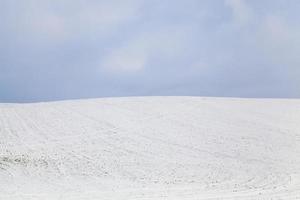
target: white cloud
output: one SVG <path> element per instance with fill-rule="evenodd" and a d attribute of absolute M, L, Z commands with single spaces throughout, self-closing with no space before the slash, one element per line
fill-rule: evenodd
<path fill-rule="evenodd" d="M 169 29 L 158 30 L 150 32 L 143 32 L 137 35 L 132 39 L 128 41 L 119 47 L 111 50 L 101 63 L 101 68 L 107 69 L 108 71 L 117 72 L 134 72 L 138 71 L 143 70 L 152 59 L 175 60 L 183 54 L 185 47 L 189 44 L 188 30 L 183 27 L 173 27 Z"/>
<path fill-rule="evenodd" d="M 104 68 L 110 70 L 108 71 L 118 72 L 123 71 L 121 72 L 128 71 L 137 71 L 142 70 L 145 66 L 147 62 L 148 56 L 146 51 L 145 50 L 146 47 L 141 46 L 139 47 L 130 46 L 128 47 L 123 47 L 116 50 L 108 56 L 102 64 Z"/>
<path fill-rule="evenodd" d="M 108 34 L 110 33 L 123 24 L 133 21 L 139 18 L 140 16 L 139 10 L 142 4 L 142 1 L 132 0 L 116 1 L 99 1 L 95 3 L 91 4 L 90 3 L 79 8 L 77 13 L 73 13 L 69 16 L 67 16 L 70 23 L 70 29 L 80 31 L 80 32 L 89 31 L 93 32 L 97 34 Z"/>
<path fill-rule="evenodd" d="M 268 53 L 270 57 L 278 62 L 288 62 L 290 66 L 293 62 L 295 64 L 300 64 L 300 60 L 299 56 L 300 50 L 300 28 L 292 24 L 288 24 L 283 18 L 276 16 L 267 16 L 263 21 L 261 25 L 258 33 L 259 39 L 259 46 Z"/>
<path fill-rule="evenodd" d="M 244 25 L 248 23 L 252 16 L 252 13 L 250 8 L 246 3 L 244 0 L 226 0 L 225 2 L 232 10 L 234 21 L 239 25 Z"/>
<path fill-rule="evenodd" d="M 114 0 L 110 1 L 98 1 L 88 2 L 76 0 L 56 1 L 45 0 L 45 1 L 29 0 L 24 2 L 12 1 L 8 3 L 9 12 L 14 14 L 9 16 L 13 26 L 12 30 L 23 37 L 50 43 L 63 41 L 66 39 L 71 39 L 78 36 L 98 36 L 96 37 L 106 36 L 117 29 L 120 26 L 134 20 L 138 19 L 139 15 L 139 10 L 142 4 L 142 1 L 134 0 L 128 0 L 118 1 Z"/>
<path fill-rule="evenodd" d="M 286 24 L 282 18 L 275 16 L 267 16 L 264 20 L 261 27 L 262 32 L 265 36 L 265 38 L 263 38 L 272 44 L 276 45 L 272 47 L 275 47 L 277 44 L 281 48 L 286 45 L 289 46 L 293 39 L 297 39 L 295 37 L 295 32 L 296 30 Z"/>
<path fill-rule="evenodd" d="M 288 19 L 286 15 L 281 15 L 266 7 L 263 12 L 259 13 L 252 8 L 254 2 L 243 0 L 226 0 L 226 4 L 231 7 L 235 24 L 242 26 L 242 29 L 235 30 L 235 34 L 239 34 L 243 41 L 249 44 L 254 43 L 254 48 L 252 51 L 256 52 L 261 52 L 264 60 L 270 64 L 289 68 L 287 71 L 294 73 L 297 71 L 294 66 L 299 66 L 300 62 L 299 54 L 300 52 L 300 30 L 299 26 Z"/>
<path fill-rule="evenodd" d="M 280 75 L 287 75 L 291 81 L 294 80 L 298 81 L 298 85 L 300 82 L 300 67 L 299 69 L 300 61 L 299 55 L 300 53 L 300 27 L 293 24 L 289 24 L 283 17 L 271 15 L 266 17 L 262 22 L 259 30 L 258 31 L 258 37 L 257 41 L 258 49 L 263 52 L 264 56 L 269 62 L 269 64 L 274 66 L 277 70 Z"/>

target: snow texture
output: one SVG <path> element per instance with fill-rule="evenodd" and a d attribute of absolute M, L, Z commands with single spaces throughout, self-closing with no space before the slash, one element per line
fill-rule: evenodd
<path fill-rule="evenodd" d="M 99 200 L 157 200 L 162 199 L 166 200 L 261 199 L 275 200 L 284 199 L 300 199 L 300 100 L 272 99 L 206 98 L 202 97 L 133 97 L 129 98 L 109 98 L 26 104 L 0 104 L 0 199 L 7 200 Z"/>

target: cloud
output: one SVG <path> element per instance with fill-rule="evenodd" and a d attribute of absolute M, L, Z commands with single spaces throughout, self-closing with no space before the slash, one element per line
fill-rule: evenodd
<path fill-rule="evenodd" d="M 300 61 L 299 55 L 300 53 L 300 27 L 295 24 L 289 23 L 282 17 L 278 16 L 270 15 L 263 20 L 258 32 L 258 38 L 257 42 L 258 48 L 269 62 L 277 71 L 281 77 L 285 75 L 287 80 L 299 85 L 300 83 L 300 67 L 299 69 Z"/>
<path fill-rule="evenodd" d="M 239 37 L 241 37 L 243 41 L 247 41 L 255 44 L 253 51 L 264 53 L 265 58 L 270 60 L 274 64 L 279 64 L 289 66 L 289 68 L 293 68 L 292 66 L 300 63 L 299 57 L 297 56 L 300 52 L 300 28 L 295 17 L 293 12 L 289 13 L 288 10 L 292 10 L 295 8 L 288 7 L 292 4 L 282 4 L 279 2 L 265 3 L 256 1 L 236 0 L 226 0 L 226 4 L 231 7 L 234 20 L 233 22 L 243 26 L 243 29 L 233 29 L 229 27 L 230 31 L 236 31 L 235 34 Z M 280 8 L 280 12 L 276 10 Z"/>
<path fill-rule="evenodd" d="M 13 0 L 9 1 L 4 0 L 2 12 L 4 12 L 3 22 L 1 23 L 10 33 L 14 33 L 25 39 L 36 40 L 39 42 L 59 42 L 72 39 L 76 39 L 87 36 L 96 38 L 99 37 L 107 36 L 124 24 L 131 22 L 138 18 L 139 14 L 139 10 L 142 4 L 142 1 L 132 0 L 116 1 L 118 0 L 106 1 L 89 1 L 89 2 L 78 0 L 53 1 L 47 0 L 43 1 L 33 0 L 29 0 L 21 2 Z"/>
<path fill-rule="evenodd" d="M 233 17 L 236 24 L 240 25 L 244 25 L 248 23 L 252 16 L 252 12 L 249 6 L 247 5 L 245 0 L 226 0 L 225 2 L 232 10 Z"/>
<path fill-rule="evenodd" d="M 204 1 L 192 0 L 186 1 L 174 0 L 161 1 L 131 0 L 93 0 L 89 1 L 79 0 L 28 0 L 24 1 L 12 0 L 1 0 L 0 5 L 0 86 L 0 100 L 49 100 L 67 98 L 132 95 L 201 95 L 259 97 L 300 97 L 300 61 L 299 57 L 300 49 L 299 4 L 293 4 L 282 1 L 237 0 L 213 1 Z"/>
<path fill-rule="evenodd" d="M 281 56 L 287 53 L 292 56 L 296 56 L 294 52 L 300 52 L 300 46 L 299 48 L 300 40 L 300 27 L 298 27 L 294 24 L 288 24 L 284 18 L 276 16 L 267 16 L 263 21 L 260 27 L 259 33 L 261 37 L 261 41 L 262 47 L 267 50 L 276 54 L 278 55 L 273 57 L 275 58 L 279 56 L 281 53 Z"/>
<path fill-rule="evenodd" d="M 129 40 L 124 43 L 120 46 L 112 49 L 100 64 L 100 67 L 112 72 L 117 73 L 122 72 L 135 72 L 140 71 L 146 68 L 152 60 L 174 61 L 184 54 L 184 50 L 187 48 L 189 41 L 188 35 L 190 30 L 188 28 L 179 26 L 180 27 L 167 27 L 153 31 L 149 31 L 138 33 Z M 150 66 L 153 68 L 154 66 Z"/>
<path fill-rule="evenodd" d="M 147 53 L 145 49 L 148 47 L 143 47 L 144 44 L 139 44 L 142 46 L 136 46 L 122 47 L 113 51 L 111 54 L 107 56 L 101 66 L 103 68 L 113 72 L 132 72 L 141 70 L 145 67 L 149 55 Z"/>

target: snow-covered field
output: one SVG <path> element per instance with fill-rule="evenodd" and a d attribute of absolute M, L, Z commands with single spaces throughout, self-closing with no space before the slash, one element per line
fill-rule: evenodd
<path fill-rule="evenodd" d="M 41 200 L 55 199 L 68 200 L 107 200 L 145 200 L 162 199 L 167 200 L 238 199 L 300 199 L 300 100 L 274 99 L 243 99 L 221 98 L 179 97 L 135 97 L 133 98 L 110 98 L 27 104 L 0 104 L 0 199 Z"/>

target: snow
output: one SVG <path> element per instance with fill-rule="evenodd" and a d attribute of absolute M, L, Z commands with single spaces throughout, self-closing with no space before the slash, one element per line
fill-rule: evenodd
<path fill-rule="evenodd" d="M 300 199 L 300 100 L 282 99 L 253 99 L 190 97 L 129 97 L 127 98 L 109 98 L 26 104 L 0 104 L 0 199 L 25 200 L 60 200 L 92 200 L 96 199 L 107 200 L 135 199 L 144 200 L 163 200 L 246 199 Z"/>

